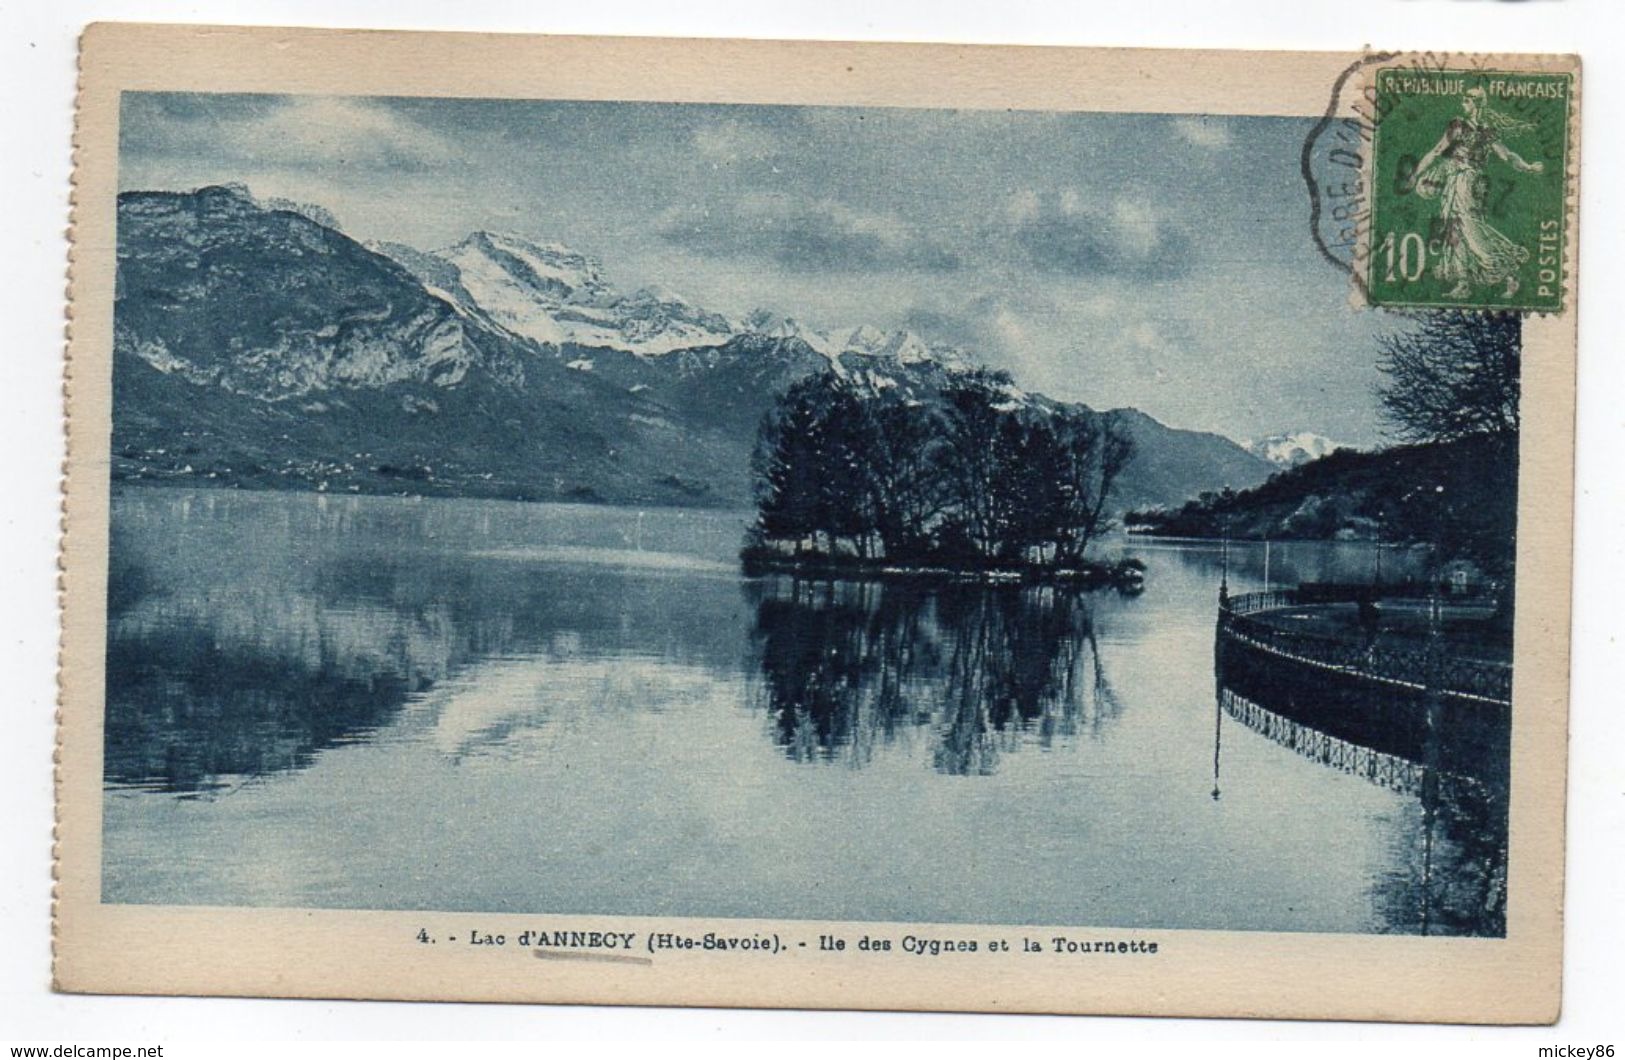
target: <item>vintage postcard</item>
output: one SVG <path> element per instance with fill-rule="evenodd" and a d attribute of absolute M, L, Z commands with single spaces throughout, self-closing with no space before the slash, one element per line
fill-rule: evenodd
<path fill-rule="evenodd" d="M 573 38 L 98 24 L 84 34 L 72 253 L 55 982 L 66 991 L 1500 1022 L 1553 1021 L 1560 1003 L 1580 87 L 1575 57 L 1391 52 L 1313 54 Z"/>

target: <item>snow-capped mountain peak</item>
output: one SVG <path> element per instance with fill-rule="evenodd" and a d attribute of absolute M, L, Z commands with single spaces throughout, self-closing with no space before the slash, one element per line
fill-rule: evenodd
<path fill-rule="evenodd" d="M 617 299 L 606 307 L 610 322 L 624 340 L 624 344 L 611 341 L 607 345 L 622 345 L 633 352 L 649 355 L 664 354 L 676 349 L 722 344 L 739 331 L 738 325 L 725 316 L 699 307 L 675 291 L 661 287 L 644 287 L 628 297 Z"/>
<path fill-rule="evenodd" d="M 843 350 L 842 344 L 831 339 L 828 334 L 805 325 L 793 317 L 785 317 L 762 328 L 760 332 L 769 338 L 781 341 L 790 340 L 799 340 L 821 355 L 835 363 Z"/>
<path fill-rule="evenodd" d="M 903 363 L 916 363 L 932 359 L 931 351 L 924 341 L 914 332 L 906 330 L 886 331 L 868 324 L 864 324 L 846 331 L 844 337 L 836 341 L 842 352 L 871 356 L 892 357 Z"/>
<path fill-rule="evenodd" d="M 610 293 L 599 262 L 559 243 L 537 242 L 512 234 L 477 231 L 440 254 L 460 267 L 467 262 L 484 269 L 494 266 L 514 281 L 560 300 L 591 301 Z"/>
<path fill-rule="evenodd" d="M 1307 431 L 1273 435 L 1247 444 L 1248 450 L 1267 461 L 1283 468 L 1295 467 L 1330 454 L 1343 446 L 1322 435 Z"/>
<path fill-rule="evenodd" d="M 661 287 L 643 288 L 630 295 L 621 294 L 608 282 L 599 261 L 560 243 L 538 241 L 512 234 L 477 231 L 456 244 L 430 254 L 396 244 L 376 244 L 371 247 L 407 268 L 437 296 L 516 335 L 556 348 L 568 344 L 624 350 L 642 356 L 656 356 L 678 349 L 724 343 L 740 330 L 728 317 L 705 310 L 675 292 Z"/>
<path fill-rule="evenodd" d="M 640 288 L 630 297 L 635 300 L 673 306 L 696 308 L 694 303 L 679 291 L 661 284 L 651 284 Z"/>
<path fill-rule="evenodd" d="M 829 360 L 836 373 L 845 375 L 848 367 L 843 357 L 888 358 L 904 365 L 935 361 L 951 367 L 961 362 L 961 356 L 957 350 L 931 346 L 915 332 L 907 330 L 888 331 L 870 324 L 865 324 L 826 331 L 813 329 L 792 317 L 773 320 L 755 319 L 753 331 L 776 340 L 798 339 Z"/>
<path fill-rule="evenodd" d="M 911 331 L 904 330 L 894 333 L 885 351 L 887 355 L 894 357 L 902 364 L 917 363 L 932 359 L 932 352 L 921 337 Z"/>
<path fill-rule="evenodd" d="M 890 337 L 887 333 L 871 325 L 866 324 L 850 329 L 840 341 L 842 350 L 868 354 L 877 354 L 883 349 Z"/>
<path fill-rule="evenodd" d="M 391 258 L 414 274 L 430 292 L 463 312 L 542 345 L 620 349 L 642 356 L 658 356 L 678 350 L 718 346 L 745 332 L 778 341 L 798 340 L 829 361 L 833 371 L 846 376 L 850 357 L 887 358 L 905 365 L 936 361 L 952 368 L 962 360 L 958 351 L 929 345 L 919 334 L 906 329 L 888 330 L 868 324 L 825 332 L 794 319 L 758 311 L 744 324 L 702 307 L 670 288 L 652 284 L 625 295 L 611 285 L 598 261 L 563 244 L 481 230 L 444 249 L 429 254 L 400 244 L 372 243 L 370 249 Z"/>

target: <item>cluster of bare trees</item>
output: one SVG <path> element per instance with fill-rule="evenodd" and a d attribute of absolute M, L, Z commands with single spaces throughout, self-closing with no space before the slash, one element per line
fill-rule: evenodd
<path fill-rule="evenodd" d="M 1521 320 L 1513 315 L 1441 312 L 1423 318 L 1418 326 L 1396 332 L 1382 339 L 1379 366 L 1386 378 L 1378 393 L 1385 417 L 1401 439 L 1416 442 L 1449 442 L 1469 438 L 1515 438 L 1518 432 L 1521 364 Z"/>
<path fill-rule="evenodd" d="M 754 459 L 759 516 L 756 532 L 760 545 L 794 552 L 965 567 L 1039 563 L 1061 567 L 1080 564 L 1090 541 L 1103 529 L 1111 490 L 1134 452 L 1124 426 L 1113 415 L 1029 406 L 1011 399 L 1010 379 L 1001 372 L 978 370 L 955 375 L 936 401 L 910 401 L 886 391 L 868 395 L 831 371 L 792 384 L 764 419 Z"/>
<path fill-rule="evenodd" d="M 1511 585 L 1516 547 L 1522 321 L 1516 315 L 1443 311 L 1422 315 L 1414 325 L 1382 339 L 1380 368 L 1385 378 L 1377 391 L 1385 417 L 1397 438 L 1449 451 L 1448 474 L 1440 474 L 1431 488 L 1408 493 L 1383 513 L 1384 532 L 1400 540 L 1421 540 L 1435 545 L 1441 557 L 1469 557 L 1507 584 L 1500 597 L 1510 621 Z"/>

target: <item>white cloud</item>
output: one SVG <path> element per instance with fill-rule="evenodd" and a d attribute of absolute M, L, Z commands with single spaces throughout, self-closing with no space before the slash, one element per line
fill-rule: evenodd
<path fill-rule="evenodd" d="M 1101 292 L 1092 292 L 1072 302 L 1073 309 L 1082 317 L 1091 320 L 1105 320 L 1114 318 L 1123 312 L 1123 303 L 1115 294 Z"/>
<path fill-rule="evenodd" d="M 1039 194 L 1031 189 L 1024 189 L 1013 193 L 1006 205 L 1006 215 L 1009 221 L 1016 224 L 1031 222 L 1037 219 L 1041 210 L 1041 200 Z"/>
<path fill-rule="evenodd" d="M 1019 194 L 1005 206 L 1010 225 L 1005 233 L 1016 256 L 1047 273 L 1077 276 L 1156 276 L 1166 278 L 1182 275 L 1190 269 L 1192 239 L 1179 220 L 1145 198 L 1092 196 L 1078 187 L 1066 187 L 1055 193 L 1041 195 Z"/>
<path fill-rule="evenodd" d="M 830 198 L 802 199 L 791 196 L 754 194 L 740 196 L 711 205 L 667 209 L 658 221 L 657 232 L 668 242 L 706 256 L 750 256 L 772 260 L 792 272 L 892 270 L 954 271 L 962 264 L 952 249 L 895 214 L 859 209 Z"/>
<path fill-rule="evenodd" d="M 1002 304 L 997 306 L 992 318 L 993 328 L 1005 349 L 1024 348 L 1033 344 L 1033 337 L 1024 321 L 1007 306 Z"/>
<path fill-rule="evenodd" d="M 1131 348 L 1141 352 L 1161 352 L 1169 346 L 1159 327 L 1153 322 L 1142 320 L 1128 325 L 1124 331 L 1124 336 Z"/>
<path fill-rule="evenodd" d="M 439 134 L 386 107 L 362 99 L 331 97 L 289 97 L 287 101 L 251 117 L 224 119 L 211 130 L 223 151 L 262 163 L 383 165 L 445 164 L 458 156 L 450 143 Z"/>
<path fill-rule="evenodd" d="M 761 161 L 772 158 L 782 150 L 779 138 L 770 130 L 757 126 L 744 124 L 734 118 L 723 121 L 699 126 L 692 133 L 692 144 L 700 155 L 715 164 L 732 164 L 748 161 Z"/>
<path fill-rule="evenodd" d="M 1142 200 L 1119 199 L 1113 203 L 1111 215 L 1116 236 L 1125 248 L 1138 255 L 1150 255 L 1162 240 L 1161 222 L 1156 211 L 1149 203 Z"/>
<path fill-rule="evenodd" d="M 1215 150 L 1229 146 L 1232 140 L 1228 125 L 1223 119 L 1206 116 L 1192 116 L 1175 119 L 1173 123 L 1174 130 L 1178 136 L 1194 146 Z"/>

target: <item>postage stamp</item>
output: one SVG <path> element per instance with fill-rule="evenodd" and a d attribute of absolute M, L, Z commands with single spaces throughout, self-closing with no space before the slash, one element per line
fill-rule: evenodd
<path fill-rule="evenodd" d="M 1566 285 L 1569 136 L 1574 81 L 1571 74 L 1475 69 L 1383 68 L 1375 75 L 1370 237 L 1365 288 L 1372 304 L 1407 307 L 1448 307 L 1550 312 L 1562 308 Z"/>
<path fill-rule="evenodd" d="M 1574 353 L 1574 59 L 651 40 L 104 25 L 84 37 L 72 255 L 55 982 L 70 991 L 1515 1022 L 1555 1019 L 1560 987 Z"/>

